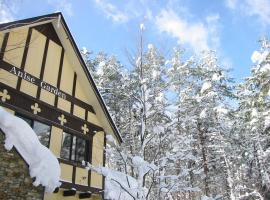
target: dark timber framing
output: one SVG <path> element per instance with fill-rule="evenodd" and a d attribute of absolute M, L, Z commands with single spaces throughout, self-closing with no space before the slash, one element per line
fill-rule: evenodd
<path fill-rule="evenodd" d="M 46 41 L 44 50 L 42 62 L 40 74 L 40 80 L 43 80 L 45 68 L 47 56 L 48 51 L 49 41 L 50 41 L 49 38 L 46 38 Z M 40 99 L 41 89 L 41 87 L 38 87 L 37 94 L 37 98 Z"/>
<path fill-rule="evenodd" d="M 57 82 L 57 88 L 60 88 L 61 79 L 63 64 L 64 56 L 65 52 L 63 46 L 61 50 L 61 55 L 59 67 Z M 55 102 L 54 105 L 57 106 L 58 104 L 58 98 L 60 97 L 56 96 Z"/>
<path fill-rule="evenodd" d="M 73 96 L 66 93 L 62 91 L 60 92 L 66 95 L 66 100 L 71 102 L 71 106 L 73 104 L 75 104 L 95 114 L 95 112 L 92 106 L 74 97 Z M 2 60 L 0 60 L 0 64 L 1 68 L 9 72 L 14 67 L 17 71 L 20 70 L 20 69 L 6 62 Z M 39 86 L 41 81 L 43 81 L 42 80 L 35 76 L 31 75 L 31 77 L 34 77 L 36 81 L 35 84 L 35 85 Z M 54 87 L 51 84 L 47 83 L 45 84 L 48 85 L 51 87 Z M 21 79 L 21 77 L 18 78 Z M 37 97 L 39 97 L 38 94 Z M 39 88 L 41 87 L 37 87 Z"/>
<path fill-rule="evenodd" d="M 52 14 L 3 24 L 0 24 L 0 31 L 7 32 L 11 29 L 25 26 L 28 30 L 22 55 L 21 66 L 17 67 L 3 60 L 9 37 L 9 33 L 4 33 L 3 38 L 0 55 L 0 69 L 12 73 L 18 77 L 17 82 L 16 89 L 0 82 L 0 92 L 7 90 L 10 98 L 5 101 L 0 101 L 0 105 L 13 110 L 17 113 L 49 125 L 57 127 L 68 133 L 86 140 L 89 147 L 88 153 L 88 157 L 90 164 L 92 161 L 93 138 L 96 132 L 104 131 L 104 146 L 106 146 L 106 134 L 103 128 L 98 125 L 88 122 L 88 112 L 95 113 L 93 107 L 82 100 L 76 98 L 76 90 L 78 77 L 76 72 L 74 72 L 72 94 L 68 94 L 60 90 L 63 68 L 63 64 L 65 56 L 65 48 L 68 47 L 68 52 L 73 51 L 67 56 L 75 57 L 76 64 L 78 57 L 79 64 L 82 68 L 94 92 L 93 96 L 99 103 L 98 107 L 105 119 L 106 123 L 114 133 L 119 142 L 123 141 L 106 107 L 89 71 L 73 38 L 61 13 Z M 24 71 L 33 30 L 36 30 L 45 35 L 46 39 L 43 52 L 41 66 L 36 66 L 40 68 L 40 74 L 36 77 Z M 95 188 L 91 187 L 91 171 L 89 170 L 85 176 L 86 185 L 82 185 L 76 184 L 76 169 L 85 168 L 82 164 L 72 161 L 66 160 L 59 158 L 59 162 L 65 164 L 72 165 L 72 183 L 63 181 L 61 188 L 69 189 L 73 188 L 83 192 L 91 191 L 92 193 L 103 194 L 105 183 L 104 176 L 102 182 L 102 188 Z M 48 52 L 51 42 L 55 42 L 62 47 L 59 66 L 55 66 L 57 75 L 56 87 L 43 81 Z M 27 94 L 20 91 L 22 79 L 37 86 L 37 93 L 35 97 Z M 41 91 L 47 89 L 42 86 L 42 82 L 52 88 L 47 90 L 55 96 L 53 105 L 46 103 L 46 100 L 40 100 Z M 63 98 L 70 103 L 70 113 L 58 108 L 59 98 Z M 86 116 L 82 119 L 73 115 L 75 105 L 84 109 Z M 42 110 L 34 114 L 31 107 L 31 106 L 38 102 L 38 107 Z M 86 134 L 82 134 L 82 126 L 87 125 L 90 131 Z M 66 122 L 60 123 L 59 116 L 64 115 Z M 105 151 L 103 151 L 103 166 L 105 165 L 106 159 Z M 81 69 L 75 68 L 78 73 L 81 74 Z M 64 96 L 59 95 L 58 90 L 64 94 Z M 16 74 L 15 70 L 19 71 L 20 75 Z M 25 78 L 28 74 L 31 79 Z M 63 41 L 68 38 L 68 43 Z"/>
<path fill-rule="evenodd" d="M 9 32 L 7 33 L 5 33 L 2 45 L 0 55 L 0 60 L 4 60 L 3 59 L 6 48 L 9 36 Z"/>
<path fill-rule="evenodd" d="M 0 101 L 0 105 L 10 108 L 23 114 L 30 116 L 34 118 L 40 118 L 40 122 L 48 123 L 62 129 L 80 136 L 81 137 L 87 137 L 87 135 L 80 133 L 82 132 L 81 128 L 85 123 L 90 129 L 90 134 L 94 134 L 94 131 L 103 131 L 103 128 L 92 123 L 84 120 L 69 113 L 62 110 L 56 108 L 44 102 L 34 98 L 29 95 L 19 92 L 13 88 L 2 83 L 0 83 L 0 91 L 6 89 L 11 97 L 11 99 L 4 102 Z M 33 103 L 38 103 L 40 108 L 41 108 L 41 112 L 37 114 L 32 114 L 31 105 L 35 104 Z M 67 121 L 68 122 L 63 125 L 60 124 L 58 118 L 63 113 Z"/>
<path fill-rule="evenodd" d="M 58 22 L 63 26 L 63 28 L 67 35 L 67 37 L 70 41 L 71 44 L 78 59 L 81 64 L 86 75 L 90 83 L 101 106 L 110 125 L 114 131 L 115 134 L 119 142 L 123 142 L 119 132 L 112 119 L 106 107 L 105 103 L 104 103 L 100 94 L 96 86 L 90 73 L 89 72 L 80 52 L 68 27 L 62 14 L 59 12 L 60 13 L 55 13 L 41 16 L 22 20 L 20 20 L 13 22 L 0 24 L 0 31 L 3 31 L 8 29 L 15 28 L 28 25 L 29 26 L 31 26 L 31 24 L 39 23 L 41 24 L 50 23 L 54 20 L 61 18 L 62 19 Z"/>
<path fill-rule="evenodd" d="M 77 80 L 77 76 L 76 72 L 74 72 L 73 83 L 72 93 L 72 97 L 75 98 L 76 88 Z M 74 104 L 72 104 L 71 107 L 71 111 L 70 111 L 73 115 L 74 109 Z"/>
<path fill-rule="evenodd" d="M 24 71 L 25 67 L 25 65 L 27 57 L 29 47 L 32 34 L 32 30 L 34 29 L 30 28 L 28 30 L 26 42 L 24 48 L 23 56 L 22 58 L 21 65 L 20 69 Z M 21 86 L 22 79 L 19 79 L 17 83 L 17 90 L 19 90 Z"/>

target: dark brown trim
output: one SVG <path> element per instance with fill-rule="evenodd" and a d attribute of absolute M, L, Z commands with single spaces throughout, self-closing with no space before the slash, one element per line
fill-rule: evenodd
<path fill-rule="evenodd" d="M 10 29 L 16 27 L 33 24 L 40 22 L 52 20 L 52 19 L 56 20 L 60 18 L 60 22 L 63 28 L 67 35 L 67 37 L 71 43 L 72 46 L 76 55 L 77 55 L 78 59 L 81 64 L 84 71 L 91 85 L 100 104 L 103 111 L 104 111 L 105 115 L 119 142 L 122 142 L 122 139 L 118 130 L 111 117 L 101 96 L 87 67 L 78 48 L 72 35 L 62 14 L 60 13 L 52 13 L 54 14 L 45 15 L 33 18 L 18 21 L 2 24 L 0 24 L 0 31 L 2 31 L 6 29 Z"/>
<path fill-rule="evenodd" d="M 119 141 L 119 142 L 123 142 L 122 138 L 115 124 L 112 119 L 108 110 L 102 98 L 101 94 L 100 94 L 96 85 L 88 69 L 80 52 L 71 33 L 63 16 L 60 12 L 59 15 L 61 15 L 61 21 L 63 25 L 63 27 L 66 32 L 76 54 L 80 63 L 81 63 L 83 69 L 90 83 L 101 106 L 102 110 L 103 110 L 108 121 L 110 125 L 113 130 L 115 135 Z"/>
<path fill-rule="evenodd" d="M 0 55 L 0 60 L 3 60 L 4 55 L 6 48 L 9 36 L 9 32 L 7 33 L 5 33 L 2 44 Z"/>
<path fill-rule="evenodd" d="M 41 16 L 31 18 L 20 20 L 15 21 L 6 23 L 0 24 L 0 31 L 3 31 L 9 29 L 16 28 L 32 24 L 37 23 L 38 23 L 50 20 L 57 19 L 59 16 L 60 15 L 62 16 L 60 12 L 56 12 L 58 13 L 49 14 Z"/>
<path fill-rule="evenodd" d="M 74 166 L 76 167 L 85 168 L 85 166 L 84 166 L 79 162 L 68 160 L 62 158 L 58 158 L 58 161 L 61 163 Z"/>
<path fill-rule="evenodd" d="M 52 41 L 56 43 L 57 44 L 62 47 L 61 41 L 60 40 L 54 28 L 52 23 L 50 22 L 48 23 L 47 23 L 35 26 L 33 28 L 48 38 Z"/>
<path fill-rule="evenodd" d="M 35 118 L 44 123 L 58 127 L 68 132 L 83 138 L 89 139 L 89 135 L 83 134 L 81 128 L 85 123 L 90 129 L 89 134 L 94 134 L 94 131 L 103 131 L 103 128 L 82 119 L 78 117 L 71 115 L 71 114 L 56 108 L 50 105 L 32 97 L 32 96 L 22 93 L 0 82 L 0 91 L 7 89 L 10 96 L 11 96 L 10 100 L 3 102 L 0 101 L 0 105 L 3 105 L 12 109 L 19 113 L 23 114 L 35 119 Z M 41 108 L 41 112 L 36 115 L 32 113 L 31 107 L 34 103 L 38 103 L 40 108 Z M 60 124 L 58 118 L 63 113 L 67 121 L 68 122 L 63 125 Z"/>
<path fill-rule="evenodd" d="M 20 113 L 16 111 L 15 112 L 15 116 L 16 116 L 22 119 L 26 119 L 30 121 L 32 123 L 30 124 L 29 124 L 31 128 L 34 128 L 34 122 L 38 122 L 48 126 L 50 127 L 49 134 L 49 136 L 48 145 L 45 147 L 50 148 L 51 136 L 52 126 L 50 124 L 44 123 L 45 122 L 39 120 L 35 118 L 31 118 L 28 116 L 24 114 Z"/>
<path fill-rule="evenodd" d="M 77 74 L 78 73 L 74 72 L 73 85 L 72 92 L 72 96 L 75 97 L 76 92 L 77 78 Z"/>
<path fill-rule="evenodd" d="M 46 38 L 46 41 L 44 50 L 42 62 L 40 74 L 40 80 L 43 80 L 45 68 L 47 55 L 48 52 L 49 40 L 50 42 L 49 38 Z M 38 87 L 37 94 L 37 98 L 40 99 L 41 87 Z"/>
<path fill-rule="evenodd" d="M 74 72 L 73 83 L 72 93 L 72 97 L 75 98 L 76 90 L 77 80 L 77 76 L 76 72 Z M 71 111 L 70 111 L 73 115 L 74 109 L 74 103 L 71 103 Z"/>
<path fill-rule="evenodd" d="M 106 134 L 104 131 L 104 143 L 103 158 L 103 166 L 105 166 L 106 162 L 106 140 L 107 142 L 106 138 Z M 105 176 L 103 176 L 102 187 L 104 191 L 105 188 Z"/>
<path fill-rule="evenodd" d="M 87 186 L 74 184 L 69 182 L 61 181 L 62 182 L 62 186 L 61 184 L 60 188 L 69 189 L 74 188 L 78 191 L 86 192 L 89 191 L 92 193 L 99 194 L 103 193 L 103 190 L 101 189 Z"/>
<path fill-rule="evenodd" d="M 61 77 L 62 73 L 63 65 L 64 56 L 65 52 L 63 47 L 62 46 L 61 55 L 59 69 L 58 73 L 57 82 L 57 88 L 60 88 L 60 86 L 62 75 Z M 57 106 L 58 102 L 58 98 L 60 97 L 56 96 L 55 102 L 54 105 Z"/>
<path fill-rule="evenodd" d="M 31 39 L 32 33 L 32 28 L 29 28 L 28 30 L 26 42 L 24 48 L 23 56 L 22 58 L 21 65 L 20 69 L 24 71 L 25 67 L 25 65 L 27 57 L 28 52 Z M 18 79 L 17 85 L 16 89 L 17 87 L 17 90 L 19 90 L 21 86 L 22 79 Z"/>
<path fill-rule="evenodd" d="M 70 95 L 60 90 L 58 91 L 62 93 L 60 94 L 64 94 L 66 98 L 64 99 L 71 102 L 71 106 L 73 104 L 75 104 L 85 109 L 86 110 L 95 114 L 95 112 L 92 106 Z M 12 68 L 15 68 L 18 72 L 20 69 L 2 60 L 0 60 L 0 64 L 1 68 L 9 72 L 10 72 Z M 35 83 L 31 83 L 38 86 L 39 89 L 40 87 L 41 81 L 42 80 L 38 78 L 29 74 L 26 72 L 29 76 L 35 79 Z M 48 83 L 45 84 L 49 86 L 51 86 L 49 87 L 55 88 L 55 87 Z M 19 79 L 21 78 L 20 76 Z"/>
<path fill-rule="evenodd" d="M 76 166 L 73 166 L 72 175 L 72 183 L 75 184 L 76 174 Z"/>
<path fill-rule="evenodd" d="M 92 156 L 93 142 L 93 136 L 90 135 L 89 138 L 89 156 L 88 160 L 89 158 L 89 163 L 93 164 L 92 163 Z M 88 185 L 91 186 L 91 170 L 89 170 L 88 173 Z"/>

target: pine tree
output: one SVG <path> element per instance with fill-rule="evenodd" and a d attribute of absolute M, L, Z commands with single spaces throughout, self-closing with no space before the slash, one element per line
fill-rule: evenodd
<path fill-rule="evenodd" d="M 245 79 L 244 83 L 239 85 L 238 94 L 239 98 L 238 119 L 241 123 L 238 127 L 238 134 L 241 139 L 240 144 L 241 149 L 239 151 L 243 157 L 242 159 L 241 172 L 243 179 L 241 183 L 241 191 L 240 195 L 247 196 L 246 193 L 252 195 L 259 193 L 257 196 L 264 196 L 265 200 L 269 198 L 269 187 L 270 183 L 268 162 L 269 162 L 269 120 L 269 111 L 270 105 L 269 92 L 270 86 L 269 82 L 270 72 L 270 62 L 269 55 L 270 45 L 268 40 L 264 39 L 261 42 L 261 51 L 254 51 L 251 59 L 255 64 L 251 71 L 251 75 Z"/>

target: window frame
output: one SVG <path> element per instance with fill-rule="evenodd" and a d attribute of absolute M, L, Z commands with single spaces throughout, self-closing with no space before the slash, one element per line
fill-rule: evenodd
<path fill-rule="evenodd" d="M 86 162 L 91 162 L 91 160 L 92 154 L 91 156 L 92 150 L 92 138 L 91 136 L 87 137 L 85 137 L 75 134 L 71 133 L 67 131 L 63 130 L 62 135 L 61 146 L 60 150 L 60 154 L 59 159 L 69 163 L 69 164 L 76 165 L 82 165 L 82 160 L 77 160 L 78 152 L 77 138 L 84 140 L 82 141 L 85 141 L 84 154 L 84 159 L 82 159 Z M 64 134 L 68 134 L 71 138 L 71 141 L 69 145 L 69 152 L 68 159 L 66 158 L 61 157 L 61 154 L 63 145 L 63 141 L 64 137 L 63 136 Z M 76 138 L 75 140 L 76 144 L 74 149 L 73 146 L 74 138 Z M 72 157 L 74 154 L 74 159 L 72 159 Z"/>
<path fill-rule="evenodd" d="M 40 120 L 37 120 L 30 117 L 26 115 L 21 113 L 15 112 L 15 116 L 23 120 L 32 128 L 38 138 L 38 136 L 36 132 L 35 132 L 33 128 L 34 128 L 34 122 L 37 121 L 37 122 L 48 126 L 49 127 L 50 127 L 49 135 L 48 135 L 49 137 L 48 144 L 47 146 L 43 144 L 42 144 L 40 140 L 39 141 L 42 145 L 48 148 L 50 147 L 51 137 L 52 125 L 51 125 Z M 26 120 L 30 120 L 30 124 L 26 121 Z"/>

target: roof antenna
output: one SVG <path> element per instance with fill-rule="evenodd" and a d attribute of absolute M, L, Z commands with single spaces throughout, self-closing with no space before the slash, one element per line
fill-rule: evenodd
<path fill-rule="evenodd" d="M 59 28 L 60 25 L 61 15 L 60 13 L 58 16 L 57 28 Z"/>

